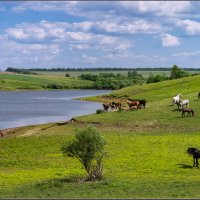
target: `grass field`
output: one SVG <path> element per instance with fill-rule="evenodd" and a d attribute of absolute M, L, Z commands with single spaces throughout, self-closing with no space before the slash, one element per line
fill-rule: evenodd
<path fill-rule="evenodd" d="M 114 70 L 110 71 L 98 71 L 90 70 L 92 71 L 86 70 L 88 71 L 81 70 L 83 71 L 73 71 L 61 72 L 45 71 L 36 71 L 34 72 L 38 73 L 42 75 L 49 76 L 59 76 L 64 77 L 66 74 L 67 73 L 72 77 L 77 77 L 81 75 L 81 74 L 85 74 L 89 73 L 91 74 L 108 73 L 115 73 L 115 74 L 119 73 L 125 75 L 127 75 L 128 71 L 129 70 L 119 71 Z M 145 78 L 147 78 L 150 74 L 151 73 L 155 75 L 159 75 L 166 74 L 168 76 L 170 76 L 170 71 L 143 71 L 137 70 L 137 72 L 143 76 Z M 192 74 L 196 73 L 200 73 L 200 71 L 187 71 Z"/>
<path fill-rule="evenodd" d="M 197 99 L 197 94 L 200 89 L 200 76 L 195 76 L 181 79 L 139 86 L 134 86 L 122 89 L 104 97 L 90 98 L 90 100 L 107 101 L 112 101 L 111 97 L 125 100 L 124 96 L 128 96 L 132 98 L 145 98 L 147 101 L 147 108 L 134 111 L 110 112 L 79 117 L 76 119 L 82 122 L 59 126 L 52 124 L 19 128 L 8 132 L 5 138 L 0 139 L 0 146 L 1 152 L 0 159 L 1 163 L 0 168 L 0 197 L 18 198 L 23 197 L 53 198 L 57 197 L 62 198 L 200 198 L 200 170 L 192 167 L 192 157 L 186 153 L 187 147 L 200 147 L 200 100 Z M 104 180 L 95 182 L 82 182 L 81 179 L 86 175 L 78 160 L 65 157 L 61 154 L 60 147 L 63 142 L 72 138 L 77 127 L 85 126 L 88 124 L 93 124 L 100 130 L 107 141 L 106 149 L 107 153 L 104 165 Z M 176 106 L 171 106 L 171 98 L 179 93 L 183 94 L 183 99 L 188 98 L 190 101 L 190 106 L 195 110 L 195 116 L 182 118 L 180 112 L 176 110 Z"/>
<path fill-rule="evenodd" d="M 27 75 L 7 74 L 0 74 L 0 90 L 12 90 L 29 89 L 33 90 L 34 89 L 45 89 L 45 87 L 49 84 L 55 83 L 61 85 L 66 89 L 79 89 L 92 88 L 93 86 L 93 81 L 81 80 L 77 78 L 70 78 L 53 76 L 35 75 Z"/>

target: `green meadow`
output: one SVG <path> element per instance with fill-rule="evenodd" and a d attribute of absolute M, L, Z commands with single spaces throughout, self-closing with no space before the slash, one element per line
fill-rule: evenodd
<path fill-rule="evenodd" d="M 96 70 L 84 70 L 70 71 L 71 70 L 63 72 L 55 71 L 34 71 L 32 72 L 38 73 L 42 75 L 49 76 L 59 76 L 64 77 L 66 74 L 67 73 L 72 77 L 77 77 L 81 75 L 82 74 L 94 74 L 94 75 L 102 73 L 112 73 L 116 74 L 121 73 L 119 74 L 127 75 L 128 71 L 129 70 L 112 70 L 108 71 Z M 166 74 L 164 75 L 170 76 L 171 71 L 170 70 L 162 71 L 152 70 L 154 71 L 142 70 L 137 70 L 138 74 L 140 74 L 145 78 L 147 78 L 150 74 L 151 73 L 155 75 L 159 75 Z M 193 70 L 191 71 L 187 71 L 191 74 L 199 73 L 198 69 L 197 71 Z"/>
<path fill-rule="evenodd" d="M 133 111 L 109 112 L 78 117 L 76 122 L 63 125 L 50 124 L 18 128 L 8 131 L 4 138 L 0 139 L 0 198 L 43 198 L 200 198 L 200 169 L 192 168 L 193 160 L 186 152 L 188 147 L 200 147 L 200 101 L 197 97 L 197 94 L 200 90 L 200 75 L 180 79 L 145 85 L 128 87 L 103 96 L 88 98 L 88 100 L 105 101 L 120 100 L 126 108 L 126 98 L 143 98 L 147 100 L 146 108 Z M 102 133 L 107 142 L 106 149 L 106 156 L 104 160 L 104 177 L 102 181 L 88 182 L 82 181 L 86 173 L 78 160 L 63 156 L 59 148 L 63 142 L 71 139 L 78 127 L 83 127 L 91 124 L 97 127 Z M 177 111 L 177 107 L 172 105 L 172 97 L 180 93 L 183 95 L 183 99 L 190 99 L 190 107 L 194 109 L 195 116 L 182 118 L 181 112 Z"/>
<path fill-rule="evenodd" d="M 0 74 L 0 90 L 21 90 L 25 89 L 30 90 L 35 90 L 46 89 L 49 84 L 55 84 L 60 85 L 65 89 L 88 89 L 93 87 L 93 81 L 81 80 L 77 78 L 70 78 L 53 76 L 35 75 L 28 75 L 8 74 Z"/>

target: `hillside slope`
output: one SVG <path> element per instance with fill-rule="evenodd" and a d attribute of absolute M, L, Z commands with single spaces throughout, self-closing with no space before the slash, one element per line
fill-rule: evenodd
<path fill-rule="evenodd" d="M 121 101 L 124 108 L 128 106 L 126 102 L 127 98 L 140 99 L 146 99 L 147 101 L 146 109 L 141 109 L 133 111 L 111 112 L 107 112 L 99 115 L 95 114 L 77 118 L 86 122 L 100 123 L 114 126 L 125 127 L 129 129 L 134 129 L 138 131 L 155 131 L 174 132 L 181 131 L 185 132 L 190 131 L 200 131 L 200 126 L 198 126 L 199 121 L 200 105 L 200 100 L 198 100 L 197 95 L 200 90 L 200 76 L 194 76 L 175 80 L 137 86 L 132 86 L 119 90 L 107 95 L 89 98 L 89 100 L 96 100 L 102 102 Z M 194 109 L 195 113 L 195 117 L 193 118 L 182 119 L 181 114 L 182 113 L 177 110 L 177 106 L 172 105 L 172 97 L 180 93 L 183 95 L 182 99 L 190 99 L 190 107 Z"/>
<path fill-rule="evenodd" d="M 8 74 L 0 74 L 0 90 L 15 90 L 20 89 L 18 90 L 25 89 L 47 89 L 47 87 L 50 83 L 50 85 L 55 84 L 62 86 L 63 89 L 88 89 L 93 87 L 93 82 L 91 81 L 85 80 L 81 80 L 77 78 L 69 78 L 52 76 L 34 75 L 26 75 Z"/>
<path fill-rule="evenodd" d="M 185 96 L 192 93 L 196 93 L 200 91 L 200 75 L 196 76 L 194 76 L 173 80 L 169 80 L 157 83 L 155 83 L 143 85 L 130 86 L 114 92 L 109 96 L 111 96 L 123 98 L 124 97 L 137 98 L 143 98 L 148 100 L 149 101 L 154 101 L 161 100 L 166 98 L 170 98 L 177 95 L 181 93 Z"/>

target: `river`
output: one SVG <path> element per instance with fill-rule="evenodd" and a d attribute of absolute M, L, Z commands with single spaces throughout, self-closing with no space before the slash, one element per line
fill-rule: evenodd
<path fill-rule="evenodd" d="M 55 90 L 53 91 L 19 91 L 15 92 L 5 91 L 0 92 L 0 129 L 12 128 L 17 127 L 29 125 L 41 124 L 53 122 L 63 121 L 67 121 L 73 117 L 95 113 L 97 109 L 102 109 L 101 104 L 96 102 L 90 102 L 78 100 L 74 100 L 77 98 L 100 95 L 109 93 L 111 91 L 103 90 Z"/>

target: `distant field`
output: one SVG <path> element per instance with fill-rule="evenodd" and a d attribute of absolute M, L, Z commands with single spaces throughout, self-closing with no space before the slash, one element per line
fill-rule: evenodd
<path fill-rule="evenodd" d="M 113 73 L 117 74 L 118 73 L 122 74 L 127 75 L 128 71 L 129 70 L 119 71 L 114 70 L 112 71 L 86 71 L 82 70 L 84 71 L 76 71 L 60 72 L 55 72 L 51 71 L 53 72 L 41 71 L 34 71 L 34 72 L 47 76 L 59 76 L 64 77 L 66 74 L 67 73 L 72 77 L 77 77 L 81 75 L 82 74 L 90 73 L 91 74 L 108 73 Z M 140 71 L 138 70 L 136 71 L 144 77 L 147 78 L 149 75 L 151 73 L 155 75 L 162 74 L 166 74 L 168 76 L 170 75 L 170 71 Z M 187 71 L 192 74 L 196 73 L 200 73 L 200 71 L 196 70 L 198 71 Z"/>
<path fill-rule="evenodd" d="M 112 101 L 114 98 L 123 102 L 123 106 L 128 106 L 125 102 L 127 96 L 134 98 L 145 98 L 147 101 L 147 108 L 133 111 L 109 112 L 78 117 L 76 119 L 81 122 L 60 126 L 53 124 L 26 127 L 11 131 L 4 139 L 0 139 L 1 154 L 0 159 L 1 163 L 0 168 L 0 198 L 7 198 L 96 198 L 200 198 L 200 170 L 192 167 L 193 161 L 192 157 L 186 153 L 187 147 L 196 147 L 200 148 L 200 127 L 199 123 L 200 115 L 200 101 L 197 97 L 197 94 L 200 90 L 200 76 L 195 76 L 175 80 L 139 86 L 132 86 L 113 92 L 112 94 L 90 99 L 102 101 Z M 71 139 L 74 135 L 76 128 L 85 126 L 89 124 L 93 124 L 101 131 L 107 142 L 106 149 L 107 154 L 104 165 L 104 178 L 102 181 L 90 182 L 83 182 L 79 179 L 85 176 L 85 172 L 77 159 L 67 158 L 61 154 L 60 147 L 63 142 Z M 171 105 L 172 97 L 179 93 L 183 94 L 183 99 L 190 99 L 190 106 L 195 112 L 195 116 L 182 118 L 176 106 Z"/>
<path fill-rule="evenodd" d="M 93 81 L 81 80 L 77 78 L 70 78 L 53 76 L 41 75 L 28 75 L 8 74 L 0 74 L 0 90 L 14 90 L 19 89 L 17 90 L 24 89 L 47 89 L 48 84 L 56 84 L 60 85 L 65 89 L 88 89 L 93 87 Z"/>

